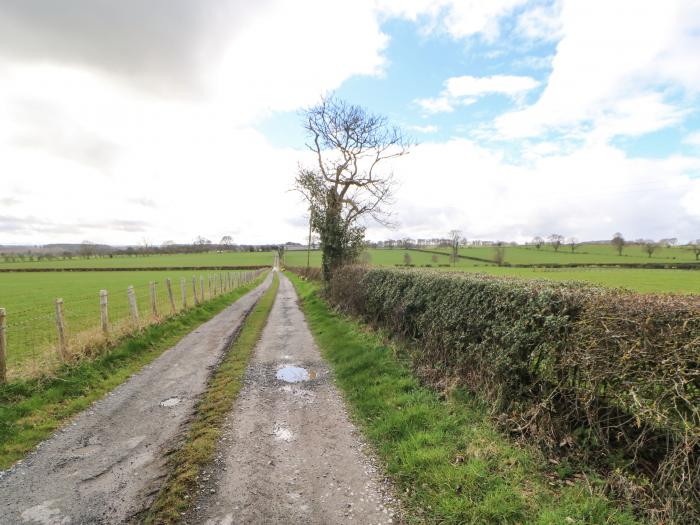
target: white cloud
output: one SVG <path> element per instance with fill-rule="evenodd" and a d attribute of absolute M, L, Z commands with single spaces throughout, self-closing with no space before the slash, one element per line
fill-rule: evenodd
<path fill-rule="evenodd" d="M 138 44 L 125 43 L 124 54 L 114 53 L 114 31 L 97 38 L 105 23 L 91 23 L 92 15 L 48 27 L 24 16 L 12 32 L 24 31 L 20 47 L 8 48 L 8 33 L 0 34 L 0 169 L 3 183 L 0 224 L 3 242 L 93 241 L 136 244 L 140 239 L 189 241 L 199 234 L 215 239 L 228 232 L 241 243 L 304 239 L 298 219 L 304 204 L 289 189 L 296 165 L 307 153 L 273 146 L 250 125 L 264 114 L 303 107 L 355 75 L 384 75 L 387 36 L 382 32 L 377 17 L 394 15 L 414 20 L 432 34 L 445 33 L 456 39 L 479 34 L 488 39 L 499 33 L 501 16 L 514 12 L 520 1 L 379 0 L 286 2 L 269 0 L 236 10 L 245 3 L 232 0 L 209 36 L 209 9 L 178 0 L 173 26 L 150 15 L 131 25 L 127 13 L 146 8 L 134 0 L 121 12 L 118 27 L 130 27 Z M 564 4 L 562 11 L 562 32 L 548 85 L 537 104 L 496 121 L 502 134 L 533 135 L 552 126 L 567 126 L 584 141 L 535 142 L 526 150 L 524 165 L 513 165 L 500 148 L 489 148 L 467 140 L 422 144 L 394 166 L 401 186 L 396 207 L 406 235 L 435 235 L 458 226 L 471 236 L 528 239 L 532 234 L 556 231 L 582 239 L 605 238 L 618 229 L 630 236 L 695 238 L 700 227 L 700 183 L 686 175 L 700 170 L 700 159 L 683 157 L 654 160 L 631 159 L 608 143 L 611 136 L 646 132 L 680 122 L 687 108 L 669 96 L 688 97 L 699 90 L 698 36 L 690 30 L 700 17 L 682 4 L 591 3 Z M 426 112 L 452 111 L 491 92 L 515 98 L 538 86 L 536 80 L 526 76 L 455 77 L 446 81 L 443 94 L 415 101 Z M 518 20 L 519 30 L 533 38 L 552 21 L 538 13 Z M 438 131 L 432 124 L 412 128 L 425 134 Z M 697 132 L 685 138 L 689 144 L 700 144 Z M 374 228 L 376 238 L 398 235 Z M 146 48 L 149 56 L 134 56 Z M 31 40 L 36 32 L 47 38 Z M 213 46 L 216 52 L 199 54 Z M 186 17 L 194 9 L 192 24 Z"/>
<path fill-rule="evenodd" d="M 422 109 L 431 114 L 445 112 L 452 112 L 457 105 L 471 105 L 478 101 L 478 97 L 490 94 L 500 94 L 512 97 L 517 97 L 537 87 L 540 83 L 528 76 L 498 75 L 483 77 L 465 76 L 448 78 L 444 83 L 444 88 L 438 97 L 418 99 L 414 100 Z"/>
<path fill-rule="evenodd" d="M 563 0 L 561 14 L 562 36 L 552 63 L 553 70 L 539 100 L 528 108 L 504 115 L 496 120 L 496 128 L 505 137 L 531 136 L 540 134 L 551 128 L 576 132 L 600 125 L 608 128 L 610 133 L 645 132 L 656 130 L 677 122 L 683 104 L 670 102 L 681 88 L 690 97 L 695 97 L 700 90 L 700 62 L 696 59 L 700 51 L 700 3 L 689 1 L 662 2 L 630 0 L 582 2 Z M 645 107 L 645 100 L 652 107 Z M 640 118 L 636 111 L 643 111 Z"/>
<path fill-rule="evenodd" d="M 412 125 L 407 127 L 408 129 L 415 131 L 419 133 L 428 134 L 436 133 L 438 131 L 438 127 L 435 125 Z"/>
<path fill-rule="evenodd" d="M 560 12 L 561 8 L 561 2 L 555 1 L 550 4 L 537 6 L 527 10 L 518 17 L 517 24 L 517 31 L 526 38 L 534 40 L 557 41 L 562 35 L 562 29 Z"/>
<path fill-rule="evenodd" d="M 504 16 L 509 14 L 517 7 L 525 4 L 528 0 L 377 0 L 377 5 L 380 11 L 389 16 L 402 17 L 422 24 L 425 33 L 445 33 L 456 39 L 462 39 L 476 35 L 480 35 L 489 40 L 494 40 L 500 33 L 500 19 Z"/>
<path fill-rule="evenodd" d="M 457 98 L 469 96 L 480 96 L 493 93 L 502 94 L 510 96 L 514 96 L 532 90 L 538 86 L 539 82 L 530 77 L 524 76 L 502 75 L 496 75 L 485 77 L 466 76 L 462 76 L 449 78 L 445 83 L 445 91 L 450 97 Z"/>
<path fill-rule="evenodd" d="M 292 110 L 316 101 L 321 93 L 336 88 L 351 75 L 381 75 L 387 38 L 379 29 L 375 8 L 370 0 L 349 4 L 317 0 L 295 4 L 279 0 L 264 2 L 254 10 L 244 9 L 217 53 L 200 70 L 186 63 L 153 70 L 160 80 L 196 79 L 197 90 L 163 92 L 121 73 L 131 59 L 100 60 L 91 38 L 75 37 L 75 29 L 92 36 L 102 25 L 91 16 L 79 17 L 62 33 L 58 23 L 49 40 L 36 45 L 54 45 L 61 53 L 36 48 L 37 57 L 46 54 L 44 61 L 28 56 L 31 46 L 14 53 L 0 53 L 0 171 L 3 181 L 3 198 L 15 200 L 0 212 L 9 228 L 3 228 L 3 242 L 79 241 L 83 237 L 102 242 L 135 243 L 146 233 L 155 243 L 167 239 L 189 241 L 199 234 L 212 238 L 231 232 L 238 242 L 267 242 L 294 239 L 299 231 L 286 220 L 299 214 L 298 196 L 288 192 L 298 162 L 306 153 L 273 147 L 249 125 L 262 115 L 278 110 Z M 150 63 L 177 58 L 162 45 L 147 46 Z M 132 25 L 145 40 L 150 29 L 167 25 L 147 17 Z M 23 19 L 22 30 L 40 29 L 40 12 Z M 338 18 L 353 28 L 353 38 L 339 38 Z M 190 26 L 178 18 L 171 28 L 174 33 Z M 134 3 L 119 16 L 137 15 L 140 8 Z M 96 47 L 104 49 L 98 37 Z M 193 43 L 199 36 L 186 38 Z"/>
<path fill-rule="evenodd" d="M 687 144 L 694 146 L 699 146 L 700 148 L 700 131 L 697 131 L 686 136 L 683 141 L 686 145 Z"/>
<path fill-rule="evenodd" d="M 408 156 L 395 163 L 395 171 L 402 181 L 395 206 L 400 224 L 398 231 L 371 230 L 373 238 L 427 237 L 443 234 L 456 227 L 471 238 L 529 240 L 532 236 L 556 232 L 581 239 L 607 239 L 617 230 L 631 238 L 646 237 L 658 238 L 677 236 L 682 239 L 696 238 L 700 226 L 700 179 L 689 176 L 700 171 L 700 158 L 674 157 L 662 160 L 629 158 L 620 149 L 602 144 L 586 144 L 569 152 L 558 151 L 557 145 L 545 144 L 538 148 L 541 154 L 528 166 L 510 164 L 498 149 L 485 148 L 469 140 L 459 139 L 442 144 L 428 143 L 420 145 Z"/>
<path fill-rule="evenodd" d="M 419 105 L 423 110 L 430 114 L 446 112 L 452 112 L 454 108 L 451 101 L 446 97 L 442 97 L 430 98 L 416 99 L 415 103 Z"/>
<path fill-rule="evenodd" d="M 368 0 L 360 0 L 351 4 L 339 1 L 311 0 L 303 2 L 288 2 L 280 0 L 253 15 L 248 26 L 235 34 L 217 72 L 210 77 L 210 81 L 221 102 L 228 101 L 232 112 L 242 116 L 247 114 L 258 115 L 262 112 L 293 110 L 315 102 L 321 93 L 338 88 L 345 79 L 357 75 L 380 75 L 385 61 L 383 53 L 389 38 L 380 30 L 372 2 Z M 344 28 L 351 28 L 352 36 L 344 35 Z"/>

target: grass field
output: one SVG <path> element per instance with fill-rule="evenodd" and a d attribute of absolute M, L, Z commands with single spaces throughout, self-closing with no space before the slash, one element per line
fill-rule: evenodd
<path fill-rule="evenodd" d="M 483 266 L 470 269 L 463 269 L 462 271 L 482 272 L 494 275 L 526 278 L 547 279 L 561 281 L 585 281 L 612 288 L 623 288 L 644 293 L 669 293 L 700 294 L 700 270 L 676 270 L 601 268 L 552 269 L 542 268 L 514 268 L 490 266 Z"/>
<path fill-rule="evenodd" d="M 133 284 L 137 293 L 139 311 L 150 313 L 148 282 L 157 281 L 158 307 L 161 312 L 170 310 L 164 286 L 165 277 L 171 278 L 178 305 L 180 301 L 180 278 L 187 278 L 186 290 L 188 303 L 192 304 L 192 277 L 203 275 L 216 273 L 211 271 L 130 271 L 125 272 L 72 272 L 0 273 L 0 306 L 7 309 L 8 366 L 11 370 L 30 356 L 40 353 L 45 347 L 56 344 L 54 301 L 58 296 L 64 298 L 68 330 L 73 333 L 97 325 L 99 318 L 99 289 L 108 289 L 110 296 L 109 312 L 112 320 L 123 320 L 129 317 L 126 288 Z M 449 265 L 449 256 L 396 249 L 372 249 L 367 252 L 368 263 L 377 266 L 403 265 L 408 254 L 411 263 L 418 267 L 429 265 L 440 270 L 480 272 L 517 277 L 588 281 L 602 286 L 626 288 L 641 292 L 700 293 L 700 271 L 603 268 L 550 269 L 540 268 L 508 268 L 461 258 L 456 265 Z M 274 258 L 273 252 L 211 253 L 61 260 L 15 263 L 0 263 L 0 268 L 21 267 L 34 268 L 67 267 L 119 267 L 123 268 L 270 264 Z M 645 262 L 649 260 L 637 247 L 627 247 L 622 257 L 617 255 L 611 245 L 582 245 L 574 255 L 563 246 L 557 254 L 549 246 L 538 250 L 533 247 L 506 247 L 506 262 L 533 264 L 552 262 L 586 262 L 592 264 L 610 262 Z M 688 249 L 667 248 L 654 255 L 651 261 L 693 261 L 695 256 Z M 307 251 L 287 251 L 285 258 L 288 266 L 306 266 Z M 471 247 L 460 250 L 463 254 L 483 258 L 492 258 L 494 249 L 489 247 Z M 320 267 L 321 253 L 315 249 L 311 254 L 311 265 Z"/>
<path fill-rule="evenodd" d="M 178 308 L 182 305 L 180 280 L 185 277 L 187 304 L 194 305 L 192 282 L 194 276 L 197 280 L 197 289 L 200 290 L 200 276 L 204 276 L 206 297 L 209 296 L 208 286 L 209 276 L 216 276 L 217 284 L 219 272 L 147 271 L 110 272 L 18 272 L 0 273 L 0 307 L 6 308 L 7 338 L 7 363 L 10 374 L 17 373 L 23 363 L 30 361 L 39 362 L 47 347 L 56 345 L 55 298 L 63 298 L 67 330 L 72 335 L 100 326 L 99 290 L 104 289 L 108 290 L 110 322 L 114 324 L 127 320 L 130 316 L 127 293 L 127 286 L 134 285 L 139 312 L 142 317 L 151 316 L 149 282 L 156 282 L 157 306 L 159 314 L 170 313 L 171 310 L 164 279 L 171 278 L 175 301 Z M 221 272 L 230 273 L 234 279 L 238 272 Z"/>
<path fill-rule="evenodd" d="M 437 261 L 433 261 L 433 254 L 410 250 L 396 249 L 369 249 L 366 253 L 368 257 L 368 262 L 375 266 L 392 266 L 404 264 L 404 257 L 407 253 L 411 259 L 411 264 L 418 266 L 430 265 L 434 266 L 443 265 L 450 265 L 448 254 L 442 255 L 436 255 Z M 306 266 L 307 262 L 307 251 L 287 251 L 285 254 L 285 263 L 289 266 Z M 312 250 L 310 256 L 310 265 L 318 267 L 321 265 L 321 252 L 317 250 Z M 482 263 L 466 259 L 460 259 L 455 266 L 458 268 L 471 268 Z"/>
<path fill-rule="evenodd" d="M 562 246 L 557 252 L 549 246 L 544 246 L 539 250 L 534 247 L 505 247 L 505 262 L 513 264 L 546 264 L 550 263 L 609 264 L 647 263 L 652 262 L 660 263 L 683 262 L 695 262 L 695 256 L 693 252 L 682 247 L 660 248 L 650 257 L 642 251 L 641 246 L 629 246 L 624 249 L 622 255 L 618 255 L 614 247 L 610 245 L 588 244 L 582 244 L 573 253 L 568 246 Z M 467 247 L 459 249 L 461 255 L 476 257 L 490 260 L 494 259 L 494 247 Z M 438 250 L 449 254 L 449 249 L 442 248 Z"/>
<path fill-rule="evenodd" d="M 495 265 L 471 260 L 460 259 L 457 265 L 440 266 L 436 264 L 448 265 L 449 261 L 448 255 L 438 256 L 438 263 L 432 262 L 432 254 L 400 249 L 368 249 L 371 264 L 375 266 L 392 266 L 404 264 L 404 254 L 409 253 L 413 264 L 419 267 L 429 264 L 440 271 L 465 271 L 486 273 L 495 275 L 568 281 L 584 281 L 607 287 L 620 287 L 644 293 L 685 293 L 700 294 L 700 270 L 647 269 L 625 268 L 571 268 L 567 269 L 499 267 Z M 579 257 L 579 253 L 573 256 L 564 252 L 556 253 L 549 248 L 538 251 L 534 248 L 510 248 L 506 249 L 506 259 L 511 256 L 520 263 L 531 264 L 550 262 L 570 262 L 571 257 Z M 585 255 L 595 260 L 592 264 L 605 262 L 611 258 L 615 263 L 622 259 L 626 262 L 638 262 L 624 256 L 620 257 L 611 253 L 612 246 L 587 245 L 601 253 Z M 285 256 L 287 266 L 306 266 L 306 252 L 287 252 Z M 484 258 L 492 257 L 494 248 L 463 248 L 460 253 Z M 321 256 L 320 251 L 311 251 L 311 266 L 320 266 Z M 677 248 L 668 249 L 666 253 L 676 256 L 692 254 L 688 251 Z"/>
<path fill-rule="evenodd" d="M 88 259 L 80 257 L 75 257 L 68 259 L 55 258 L 50 260 L 6 262 L 4 259 L 0 259 L 0 269 L 27 268 L 127 268 L 176 267 L 259 265 L 271 266 L 274 259 L 274 252 L 205 252 L 207 253 L 149 255 L 102 257 L 93 257 Z"/>

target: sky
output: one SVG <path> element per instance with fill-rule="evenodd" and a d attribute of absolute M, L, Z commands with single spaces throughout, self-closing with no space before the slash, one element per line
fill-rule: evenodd
<path fill-rule="evenodd" d="M 393 204 L 392 230 L 368 222 L 368 237 L 373 240 L 440 237 L 457 228 L 469 239 L 523 241 L 555 233 L 582 240 L 609 239 L 618 230 L 630 239 L 676 237 L 683 241 L 700 238 L 700 5 L 697 0 L 353 0 L 150 0 L 0 0 L 0 244 L 36 244 L 89 241 L 116 244 L 192 242 L 198 234 L 215 241 L 228 234 L 238 243 L 306 242 L 306 204 L 291 189 L 298 166 L 311 160 L 305 147 L 300 112 L 329 93 L 385 116 L 414 140 L 410 153 L 386 166 L 398 182 Z"/>

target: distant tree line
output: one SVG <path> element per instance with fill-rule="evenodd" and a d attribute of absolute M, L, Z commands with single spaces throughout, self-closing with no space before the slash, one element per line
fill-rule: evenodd
<path fill-rule="evenodd" d="M 263 244 L 259 245 L 241 244 L 235 244 L 231 236 L 225 234 L 217 244 L 202 236 L 197 236 L 192 243 L 176 243 L 170 240 L 166 240 L 160 245 L 156 245 L 145 239 L 137 246 L 116 247 L 97 243 L 87 240 L 79 244 L 60 244 L 29 247 L 23 247 L 16 249 L 6 246 L 1 248 L 0 256 L 5 263 L 62 260 L 71 260 L 75 258 L 91 259 L 96 258 L 111 258 L 117 256 L 146 256 L 162 254 L 177 254 L 215 252 L 249 252 L 274 251 L 278 249 L 279 244 Z"/>
<path fill-rule="evenodd" d="M 369 241 L 365 244 L 370 248 L 381 249 L 395 249 L 399 248 L 408 249 L 425 249 L 434 248 L 451 249 L 452 257 L 456 257 L 456 249 L 461 246 L 484 247 L 492 247 L 496 249 L 495 259 L 496 263 L 502 263 L 504 248 L 508 246 L 520 246 L 521 244 L 514 242 L 479 240 L 468 241 L 458 230 L 451 230 L 449 237 L 413 238 L 389 239 L 382 241 Z M 695 256 L 696 260 L 700 260 L 700 238 L 692 241 L 685 245 L 679 245 L 677 238 L 665 238 L 658 240 L 640 238 L 632 240 L 626 240 L 621 232 L 616 232 L 609 241 L 604 241 L 614 247 L 618 254 L 622 256 L 627 248 L 636 247 L 650 258 L 660 249 L 678 246 L 692 251 Z M 560 234 L 552 233 L 545 237 L 536 235 L 531 241 L 524 243 L 524 246 L 531 246 L 538 250 L 548 246 L 557 252 L 564 246 L 574 253 L 583 244 L 591 244 L 581 242 L 575 237 L 566 237 Z"/>

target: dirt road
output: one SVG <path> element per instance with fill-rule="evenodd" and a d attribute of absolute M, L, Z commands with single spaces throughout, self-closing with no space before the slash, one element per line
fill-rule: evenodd
<path fill-rule="evenodd" d="M 233 334 L 245 316 L 272 281 L 269 275 L 265 282 L 183 339 L 176 345 L 78 417 L 67 427 L 45 442 L 25 460 L 10 470 L 0 473 L 0 524 L 36 523 L 45 525 L 76 524 L 123 523 L 147 506 L 165 473 L 164 452 L 176 442 L 177 434 L 191 413 L 197 396 L 203 391 L 212 368 L 217 365 Z"/>
<path fill-rule="evenodd" d="M 349 420 L 345 406 L 332 382 L 327 366 L 321 358 L 298 305 L 295 291 L 287 278 L 281 276 L 280 288 L 265 329 L 246 373 L 245 383 L 228 419 L 215 464 L 207 470 L 193 515 L 187 517 L 186 523 L 225 524 L 253 523 L 318 524 L 356 523 L 364 524 L 392 523 L 394 512 L 389 492 L 375 466 L 363 451 L 364 445 L 356 429 Z"/>

